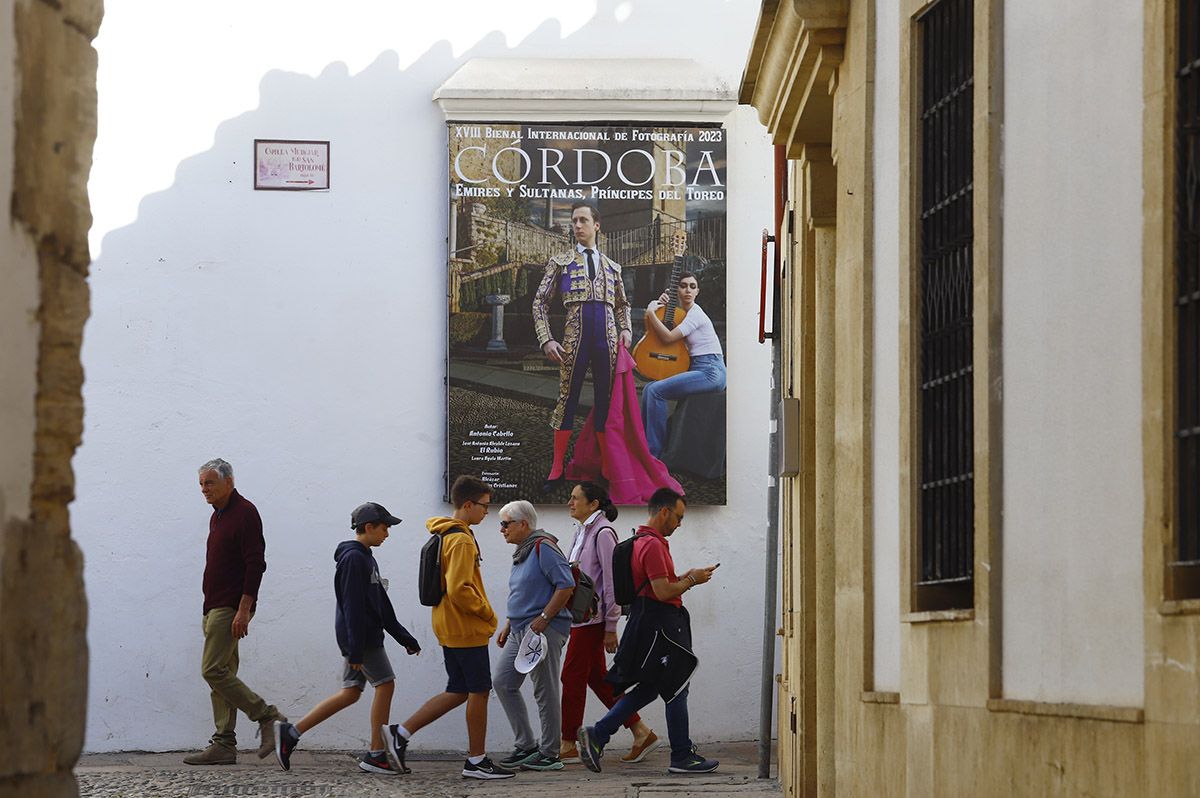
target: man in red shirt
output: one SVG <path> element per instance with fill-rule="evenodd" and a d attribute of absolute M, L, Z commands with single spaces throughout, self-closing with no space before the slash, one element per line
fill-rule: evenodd
<path fill-rule="evenodd" d="M 205 639 L 201 664 L 203 677 L 209 685 L 216 730 L 207 748 L 184 759 L 185 763 L 193 765 L 232 764 L 236 762 L 236 718 L 238 709 L 259 725 L 260 744 L 256 752 L 261 759 L 274 752 L 274 722 L 287 720 L 273 705 L 269 705 L 238 678 L 238 640 L 246 636 L 255 608 L 258 591 L 265 568 L 265 544 L 260 517 L 255 506 L 234 489 L 232 465 L 221 459 L 214 459 L 199 467 L 199 485 L 206 501 L 215 510 L 210 518 L 205 571 L 203 576 L 204 612 L 202 626 Z"/>
<path fill-rule="evenodd" d="M 671 746 L 670 773 L 708 773 L 717 769 L 719 763 L 698 754 L 690 738 L 687 704 L 688 684 L 698 662 L 691 648 L 690 620 L 681 598 L 684 592 L 709 581 L 719 564 L 690 570 L 677 576 L 667 539 L 680 527 L 687 507 L 682 495 L 668 488 L 659 488 L 649 500 L 649 520 L 637 529 L 631 564 L 633 583 L 639 587 L 608 678 L 618 693 L 631 688 L 594 727 L 581 727 L 578 737 L 580 758 L 591 771 L 600 772 L 603 748 L 627 718 L 661 696 L 666 704 L 666 719 Z"/>

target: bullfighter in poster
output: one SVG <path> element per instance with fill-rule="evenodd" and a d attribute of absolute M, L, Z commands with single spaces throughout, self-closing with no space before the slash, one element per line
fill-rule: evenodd
<path fill-rule="evenodd" d="M 596 240 L 602 222 L 595 206 L 577 202 L 572 208 L 571 223 L 576 242 L 575 250 L 550 257 L 533 301 L 533 315 L 536 334 L 543 353 L 560 366 L 558 399 L 549 420 L 554 432 L 552 465 L 542 490 L 547 493 L 556 489 L 564 480 L 564 460 L 569 444 L 579 398 L 587 372 L 591 370 L 594 396 L 592 422 L 603 464 L 607 450 L 605 433 L 611 396 L 618 346 L 628 348 L 632 340 L 630 307 L 626 299 L 620 265 L 599 251 Z M 565 330 L 561 344 L 554 339 L 549 323 L 549 304 L 556 290 L 561 295 L 566 314 Z"/>

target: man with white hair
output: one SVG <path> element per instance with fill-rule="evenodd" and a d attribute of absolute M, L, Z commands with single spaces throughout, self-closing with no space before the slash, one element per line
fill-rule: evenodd
<path fill-rule="evenodd" d="M 561 723 L 561 704 L 559 682 L 561 652 L 570 632 L 571 616 L 566 607 L 575 585 L 571 569 L 554 536 L 537 527 L 537 514 L 530 501 L 518 500 L 505 505 L 499 512 L 501 532 L 507 542 L 515 546 L 507 606 L 507 621 L 497 638 L 497 645 L 503 649 L 494 671 L 493 686 L 516 736 L 516 747 L 512 755 L 501 761 L 501 766 L 528 770 L 559 770 L 564 767 L 559 757 L 559 735 Z M 546 639 L 545 654 L 530 673 L 541 726 L 540 738 L 534 738 L 521 688 L 526 676 L 515 668 L 523 637 L 541 633 Z"/>
<path fill-rule="evenodd" d="M 288 720 L 273 705 L 269 705 L 237 677 L 239 663 L 238 641 L 248 635 L 262 577 L 266 569 L 264 540 L 261 519 L 255 506 L 239 494 L 234 485 L 232 465 L 219 458 L 204 463 L 198 470 L 200 487 L 206 502 L 214 508 L 209 523 L 206 563 L 203 579 L 204 611 L 202 626 L 204 637 L 201 666 L 203 676 L 210 688 L 215 730 L 207 748 L 183 759 L 189 765 L 236 764 L 236 721 L 238 709 L 259 725 L 260 744 L 256 752 L 261 759 L 275 752 L 274 722 Z"/>

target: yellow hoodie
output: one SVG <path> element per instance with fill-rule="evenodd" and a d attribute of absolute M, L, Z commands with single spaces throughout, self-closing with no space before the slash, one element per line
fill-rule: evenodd
<path fill-rule="evenodd" d="M 427 520 L 426 525 L 431 534 L 445 533 L 455 528 L 467 534 L 444 534 L 442 546 L 442 568 L 446 591 L 440 603 L 432 608 L 432 626 L 440 645 L 449 648 L 464 648 L 485 646 L 497 627 L 497 618 L 487 598 L 479 567 L 480 555 L 478 545 L 467 524 L 454 518 L 436 517 Z"/>

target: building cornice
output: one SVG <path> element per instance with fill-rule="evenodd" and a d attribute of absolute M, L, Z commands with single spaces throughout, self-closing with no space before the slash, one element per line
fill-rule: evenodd
<path fill-rule="evenodd" d="M 476 58 L 465 63 L 434 92 L 433 98 L 449 121 L 599 121 L 607 119 L 659 121 L 721 122 L 737 104 L 736 92 L 724 78 L 689 59 L 520 59 Z"/>
<path fill-rule="evenodd" d="M 832 139 L 833 100 L 838 66 L 842 62 L 849 8 L 849 0 L 771 0 L 764 2 L 739 93 L 739 103 L 753 105 L 775 144 L 787 145 L 788 157 L 797 157 L 804 144 L 830 144 Z"/>

